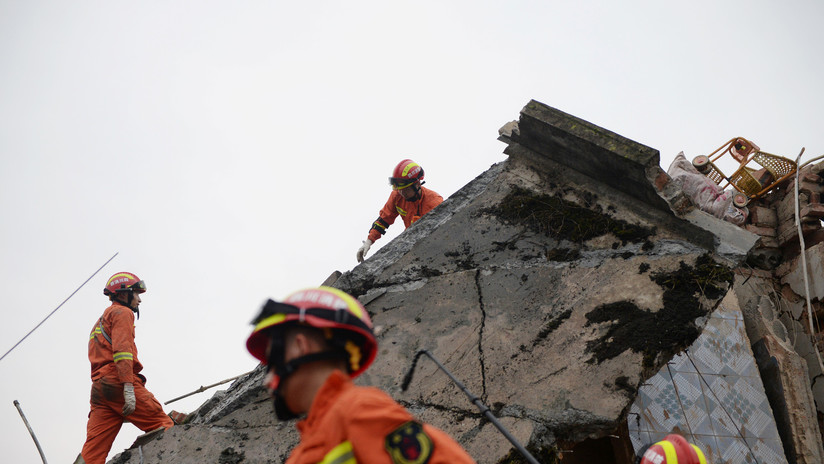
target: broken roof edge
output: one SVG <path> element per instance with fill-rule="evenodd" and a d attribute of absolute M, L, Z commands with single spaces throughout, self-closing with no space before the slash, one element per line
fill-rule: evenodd
<path fill-rule="evenodd" d="M 511 156 L 516 151 L 514 145 L 519 145 L 544 158 L 552 160 L 639 199 L 659 209 L 671 210 L 669 199 L 663 198 L 657 188 L 662 187 L 659 151 L 532 99 L 521 111 L 517 125 L 510 123 L 499 131 L 500 139 L 510 146 L 503 152 Z"/>
<path fill-rule="evenodd" d="M 685 193 L 670 178 L 660 166 L 660 154 L 658 150 L 651 148 L 535 100 L 531 100 L 521 111 L 519 120 L 507 123 L 500 130 L 498 139 L 508 145 L 504 153 L 511 157 L 526 157 L 538 162 L 547 161 L 558 163 L 614 188 L 658 209 L 673 215 L 715 236 L 714 250 L 718 256 L 732 264 L 740 264 L 758 241 L 759 236 L 698 209 Z"/>

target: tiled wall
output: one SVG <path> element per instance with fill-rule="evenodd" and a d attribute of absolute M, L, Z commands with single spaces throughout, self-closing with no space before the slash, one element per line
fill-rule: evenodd
<path fill-rule="evenodd" d="M 680 353 L 643 385 L 628 417 L 630 436 L 636 451 L 645 444 L 656 442 L 673 432 L 680 433 L 703 450 L 710 464 L 760 463 L 771 464 L 787 463 L 775 423 L 745 331 L 743 317 L 739 308 L 725 300 L 708 320 L 703 332 L 690 348 Z"/>

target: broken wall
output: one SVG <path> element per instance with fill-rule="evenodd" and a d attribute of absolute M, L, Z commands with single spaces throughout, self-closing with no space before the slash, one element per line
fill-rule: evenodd
<path fill-rule="evenodd" d="M 820 201 L 824 185 L 821 175 L 824 163 L 803 165 L 798 173 L 798 201 L 796 205 L 796 179 L 792 178 L 750 206 L 751 215 L 747 230 L 759 234 L 760 238 L 756 248 L 737 276 L 735 286 L 744 313 L 748 336 L 756 355 L 776 417 L 786 456 L 792 462 L 824 462 L 821 431 L 824 414 L 824 377 L 821 364 L 822 334 L 820 320 L 824 313 L 824 275 L 821 264 L 824 259 L 824 229 L 820 220 L 824 215 L 824 206 Z M 805 251 L 802 260 L 800 239 L 803 239 Z M 807 265 L 806 283 L 804 272 Z"/>

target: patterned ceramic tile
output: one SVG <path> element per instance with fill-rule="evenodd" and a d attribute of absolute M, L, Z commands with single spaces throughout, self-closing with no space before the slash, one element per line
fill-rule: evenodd
<path fill-rule="evenodd" d="M 690 373 L 673 373 L 672 378 L 675 388 L 678 393 L 680 401 L 678 405 L 684 417 L 687 431 L 692 434 L 713 434 L 712 423 L 711 417 L 707 409 L 707 403 L 704 397 L 704 391 L 701 385 L 701 380 L 698 374 Z"/>
<path fill-rule="evenodd" d="M 786 462 L 782 442 L 779 440 L 770 440 L 758 438 L 747 438 L 746 441 L 753 453 L 758 459 L 758 463 L 779 463 Z"/>
<path fill-rule="evenodd" d="M 740 309 L 736 307 L 728 306 L 722 303 L 711 315 L 711 317 L 740 320 L 743 321 L 743 315 L 740 310 Z"/>
<path fill-rule="evenodd" d="M 758 376 L 757 370 L 749 344 L 746 340 L 744 327 L 741 321 L 729 319 L 719 319 L 713 318 L 699 338 L 688 351 L 690 358 L 699 372 L 708 372 L 729 375 Z"/>
<path fill-rule="evenodd" d="M 650 431 L 669 431 L 674 427 L 685 422 L 681 407 L 679 407 L 679 401 L 674 384 L 665 370 L 652 378 L 640 392 L 638 396 L 643 396 L 643 402 L 645 406 L 640 412 L 643 424 L 639 429 Z"/>
<path fill-rule="evenodd" d="M 711 412 L 716 434 L 724 436 L 753 437 L 775 440 L 779 439 L 771 409 L 760 384 L 754 384 L 754 378 L 711 375 L 707 375 L 703 378 L 709 385 L 711 392 L 706 396 L 712 396 L 720 405 Z"/>
<path fill-rule="evenodd" d="M 688 356 L 686 352 L 682 352 L 673 357 L 673 358 L 669 363 L 670 370 L 674 372 L 691 373 L 696 373 L 697 371 L 693 363 Z"/>
<path fill-rule="evenodd" d="M 772 413 L 749 345 L 740 311 L 736 306 L 724 307 L 713 313 L 696 342 L 685 352 L 680 353 L 642 386 L 628 417 L 631 439 L 636 450 L 645 444 L 660 440 L 673 431 L 683 434 L 704 450 L 709 462 L 716 464 L 733 463 L 786 463 Z M 642 442 L 648 436 L 649 442 Z"/>
<path fill-rule="evenodd" d="M 652 442 L 650 437 L 649 432 L 637 430 L 634 431 L 630 430 L 629 435 L 634 449 L 639 449 L 643 446 L 647 444 Z"/>
<path fill-rule="evenodd" d="M 762 463 L 777 464 L 782 462 L 787 463 L 786 459 L 774 461 L 767 461 L 763 458 L 755 455 L 755 450 L 750 447 L 745 441 L 740 438 L 730 437 L 715 437 L 718 441 L 717 460 L 712 464 L 749 464 Z"/>

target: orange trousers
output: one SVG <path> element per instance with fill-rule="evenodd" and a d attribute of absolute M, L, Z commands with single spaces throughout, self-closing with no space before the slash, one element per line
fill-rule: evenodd
<path fill-rule="evenodd" d="M 121 427 L 124 422 L 131 422 L 141 430 L 147 432 L 162 427 L 168 428 L 174 425 L 172 418 L 165 414 L 161 405 L 151 392 L 147 390 L 141 382 L 133 383 L 136 400 L 136 407 L 134 412 L 125 418 L 121 412 L 124 404 L 123 385 L 117 382 L 108 381 L 104 377 L 92 383 L 90 404 L 91 408 L 87 425 L 87 438 L 82 450 L 81 454 L 86 464 L 105 464 L 106 458 Z"/>

